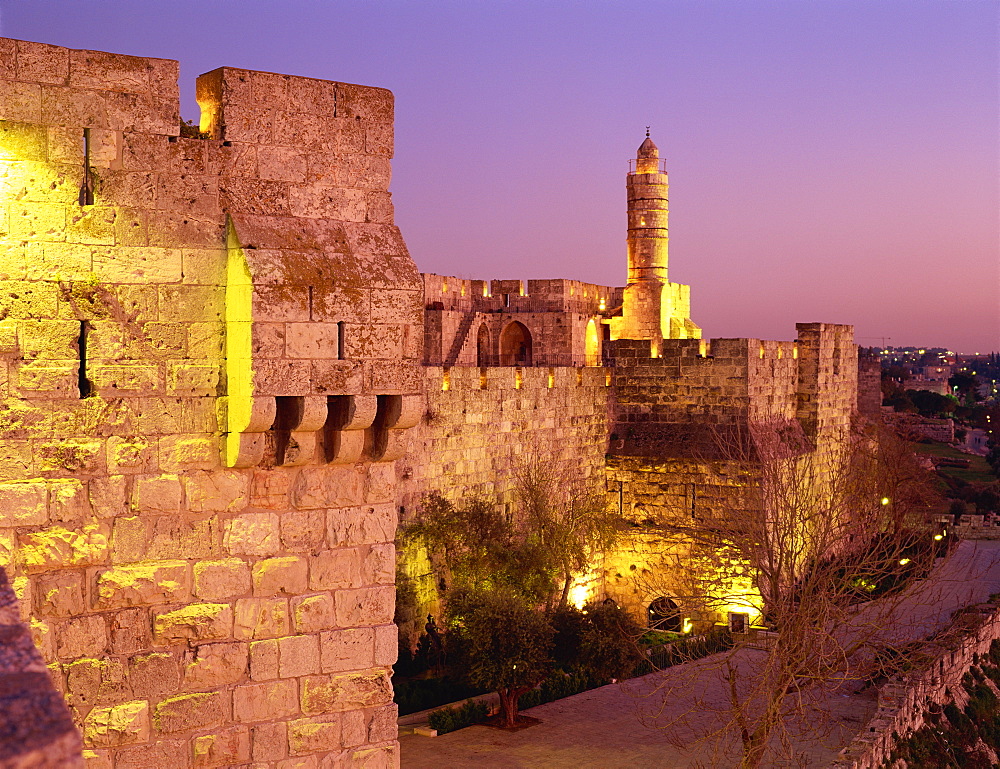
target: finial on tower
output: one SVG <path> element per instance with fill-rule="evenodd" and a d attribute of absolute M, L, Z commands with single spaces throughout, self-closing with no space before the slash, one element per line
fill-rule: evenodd
<path fill-rule="evenodd" d="M 637 157 L 639 160 L 646 159 L 654 159 L 659 157 L 659 153 L 657 147 L 650 137 L 649 128 L 647 125 L 646 136 L 638 150 Z"/>

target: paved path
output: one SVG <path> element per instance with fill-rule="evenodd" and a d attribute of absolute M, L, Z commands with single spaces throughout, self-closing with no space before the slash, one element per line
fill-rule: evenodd
<path fill-rule="evenodd" d="M 611 685 L 525 711 L 542 722 L 514 733 L 477 725 L 436 738 L 408 735 L 400 736 L 402 768 L 419 769 L 518 767 L 547 769 L 597 767 L 608 769 L 627 767 L 693 769 L 699 766 L 733 766 L 731 743 L 720 746 L 692 743 L 689 732 L 719 723 L 713 705 L 724 712 L 724 691 L 717 672 L 721 654 L 618 685 Z M 900 622 L 885 630 L 887 636 L 902 638 L 927 633 L 946 624 L 955 608 L 984 600 L 1000 589 L 1000 542 L 963 542 L 953 557 L 899 607 Z M 806 719 L 805 729 L 794 742 L 811 767 L 826 766 L 869 718 L 874 708 L 874 691 L 832 690 L 818 694 Z M 687 728 L 657 729 L 654 722 L 686 718 Z M 812 733 L 816 722 L 825 724 L 823 735 Z"/>

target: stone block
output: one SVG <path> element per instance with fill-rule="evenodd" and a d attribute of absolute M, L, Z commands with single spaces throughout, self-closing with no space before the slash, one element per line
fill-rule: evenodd
<path fill-rule="evenodd" d="M 200 435 L 168 435 L 160 438 L 158 442 L 159 463 L 162 469 L 169 471 L 211 470 L 218 468 L 220 464 L 220 446 L 217 438 Z"/>
<path fill-rule="evenodd" d="M 286 556 L 273 558 L 263 559 L 254 564 L 252 573 L 254 596 L 272 596 L 280 593 L 295 595 L 305 592 L 307 588 L 308 576 L 308 560 L 301 556 Z"/>
<path fill-rule="evenodd" d="M 331 713 L 383 705 L 391 701 L 392 695 L 391 685 L 386 674 L 375 674 L 307 676 L 301 680 L 301 708 L 304 715 Z"/>
<path fill-rule="evenodd" d="M 285 510 L 280 517 L 280 528 L 281 542 L 285 549 L 293 551 L 308 551 L 322 548 L 325 538 L 325 513 L 320 510 Z"/>
<path fill-rule="evenodd" d="M 211 690 L 239 682 L 247 675 L 248 665 L 248 647 L 247 643 L 231 642 L 202 644 L 188 654 L 189 658 L 184 670 L 184 690 Z"/>
<path fill-rule="evenodd" d="M 257 681 L 271 680 L 279 677 L 279 666 L 278 641 L 273 638 L 268 640 L 255 641 L 250 643 L 250 675 L 252 680 Z"/>
<path fill-rule="evenodd" d="M 346 506 L 360 504 L 363 493 L 363 478 L 355 467 L 320 467 L 318 468 L 303 468 L 298 475 L 292 487 L 290 496 L 293 505 L 299 509 L 315 509 Z"/>
<path fill-rule="evenodd" d="M 376 633 L 374 628 L 366 627 L 327 631 L 320 634 L 321 663 L 323 673 L 336 673 L 357 670 L 366 670 L 374 665 L 376 642 Z"/>
<path fill-rule="evenodd" d="M 361 391 L 365 385 L 365 371 L 362 362 L 346 360 L 315 360 L 311 362 L 310 376 L 312 385 L 312 392 L 331 395 L 347 395 Z"/>
<path fill-rule="evenodd" d="M 289 752 L 294 756 L 301 756 L 337 750 L 341 749 L 341 721 L 339 713 L 322 716 L 292 720 L 288 724 L 288 738 Z"/>
<path fill-rule="evenodd" d="M 152 285 L 164 283 L 178 283 L 182 278 L 182 257 L 180 248 L 158 248 L 117 246 L 106 250 L 97 249 L 94 253 L 93 271 L 99 280 L 109 284 L 137 284 Z M 144 198 L 153 192 L 149 187 L 151 176 L 130 173 L 127 177 L 117 177 L 114 181 L 120 184 L 128 184 L 127 198 L 121 204 L 139 207 L 149 207 Z"/>
<path fill-rule="evenodd" d="M 210 734 L 195 737 L 192 743 L 192 768 L 208 767 L 234 766 L 249 761 L 251 752 L 250 731 L 247 727 L 237 726 Z"/>
<path fill-rule="evenodd" d="M 97 704 L 108 703 L 118 703 L 130 699 L 131 692 L 127 681 L 125 668 L 118 659 L 82 659 L 65 666 L 69 704 L 78 708 L 85 709 Z"/>
<path fill-rule="evenodd" d="M 257 392 L 264 395 L 275 396 L 299 396 L 313 394 L 314 389 L 311 380 L 311 363 L 306 360 L 260 360 L 255 362 L 254 371 L 254 381 Z"/>
<path fill-rule="evenodd" d="M 107 441 L 107 451 L 108 467 L 110 472 L 141 473 L 149 474 L 157 470 L 157 454 L 155 444 L 151 444 L 146 438 L 134 436 L 110 436 Z"/>
<path fill-rule="evenodd" d="M 107 615 L 109 632 L 111 637 L 111 651 L 116 654 L 131 654 L 148 647 L 151 641 L 149 614 L 148 610 L 143 608 L 134 608 L 120 611 Z"/>
<path fill-rule="evenodd" d="M 393 587 L 387 586 L 347 590 L 338 590 L 335 595 L 338 625 L 345 628 L 387 624 L 391 622 L 393 616 L 395 595 Z"/>
<path fill-rule="evenodd" d="M 277 598 L 254 598 L 236 600 L 234 637 L 241 639 L 253 639 L 274 638 L 289 634 L 288 598 L 279 597 Z"/>
<path fill-rule="evenodd" d="M 279 516 L 273 513 L 248 513 L 236 517 L 226 522 L 224 545 L 227 551 L 234 555 L 254 555 L 263 556 L 272 555 L 280 549 Z"/>
<path fill-rule="evenodd" d="M 398 520 L 395 504 L 379 504 L 370 506 L 345 508 L 329 510 L 327 517 L 327 534 L 329 545 L 338 547 L 382 543 L 394 541 Z"/>
<path fill-rule="evenodd" d="M 0 483 L 0 495 L 5 501 L 6 514 L 8 525 L 19 526 L 33 526 L 44 525 L 48 520 L 48 512 L 47 508 L 48 494 L 46 484 L 38 482 L 14 482 L 12 483 Z"/>
<path fill-rule="evenodd" d="M 316 359 L 338 359 L 338 347 L 339 325 L 335 323 L 303 322 L 304 323 L 285 323 L 285 345 L 286 355 L 291 358 Z"/>
<path fill-rule="evenodd" d="M 251 588 L 251 578 L 250 567 L 244 560 L 236 558 L 197 562 L 194 566 L 194 593 L 200 598 L 210 600 L 233 598 L 247 594 Z"/>
<path fill-rule="evenodd" d="M 365 711 L 359 710 L 349 711 L 340 714 L 342 727 L 342 743 L 344 747 L 354 747 L 368 743 L 368 722 Z"/>
<path fill-rule="evenodd" d="M 291 603 L 291 608 L 295 630 L 300 633 L 310 633 L 335 627 L 336 622 L 335 601 L 330 593 L 319 593 L 314 595 L 309 595 L 292 598 Z"/>
<path fill-rule="evenodd" d="M 20 545 L 19 559 L 24 569 L 30 573 L 55 569 L 83 567 L 102 563 L 109 555 L 109 542 L 110 528 L 105 524 L 90 524 L 79 530 L 71 530 L 61 527 L 53 527 L 19 537 Z"/>
<path fill-rule="evenodd" d="M 166 613 L 156 615 L 154 621 L 154 634 L 158 643 L 169 643 L 176 640 L 210 640 L 231 637 L 233 629 L 233 608 L 227 604 L 197 603 Z"/>
<path fill-rule="evenodd" d="M 106 750 L 94 750 L 86 749 L 82 751 L 82 756 L 85 769 L 113 769 L 110 752 Z"/>
<path fill-rule="evenodd" d="M 245 723 L 264 721 L 271 722 L 277 719 L 298 715 L 299 711 L 297 680 L 288 679 L 242 685 L 233 690 L 233 715 L 236 722 Z"/>
<path fill-rule="evenodd" d="M 115 769 L 150 769 L 154 767 L 158 769 L 187 769 L 190 765 L 190 749 L 187 740 L 159 740 L 153 743 L 115 750 Z"/>
<path fill-rule="evenodd" d="M 398 628 L 394 625 L 382 625 L 374 628 L 375 638 L 375 659 L 373 663 L 377 666 L 388 667 L 395 664 L 397 660 L 399 647 L 398 642 Z"/>
<path fill-rule="evenodd" d="M 346 760 L 351 766 L 365 767 L 367 769 L 391 769 L 399 765 L 398 745 L 386 745 L 355 750 L 349 753 Z"/>
<path fill-rule="evenodd" d="M 396 483 L 394 467 L 390 464 L 372 464 L 367 467 L 367 477 L 365 483 L 365 502 L 371 505 L 392 502 L 394 499 Z M 390 430 L 390 435 L 396 432 Z"/>
<path fill-rule="evenodd" d="M 362 587 L 365 583 L 363 577 L 363 557 L 359 548 L 340 548 L 335 550 L 327 550 L 310 557 L 309 582 L 309 589 L 316 591 L 343 588 L 355 588 Z"/>
<path fill-rule="evenodd" d="M 228 720 L 229 708 L 228 693 L 216 692 L 199 692 L 201 693 L 183 694 L 168 698 L 157 704 L 154 710 L 153 725 L 159 733 L 171 733 L 216 727 Z"/>
<path fill-rule="evenodd" d="M 254 761 L 270 761 L 279 760 L 287 756 L 287 723 L 282 721 L 277 723 L 262 723 L 252 727 L 252 757 Z"/>
<path fill-rule="evenodd" d="M 188 474 L 184 477 L 184 485 L 189 509 L 194 512 L 214 511 L 219 512 L 233 512 L 245 508 L 248 502 L 250 476 L 236 470 L 217 470 L 212 472 L 196 472 Z"/>
<path fill-rule="evenodd" d="M 167 379 L 167 393 L 177 395 L 202 396 L 209 396 L 218 394 L 220 378 L 220 369 L 218 365 L 211 364 L 173 363 L 168 366 Z"/>
<path fill-rule="evenodd" d="M 374 743 L 396 740 L 398 736 L 398 709 L 395 703 L 391 703 L 375 709 L 371 716 L 368 729 L 367 742 Z"/>
<path fill-rule="evenodd" d="M 188 599 L 191 589 L 188 562 L 179 560 L 144 562 L 120 566 L 99 574 L 96 586 L 95 608 L 104 609 L 180 602 Z"/>
<path fill-rule="evenodd" d="M 137 655 L 129 659 L 129 682 L 136 697 L 147 698 L 158 698 L 163 695 L 176 692 L 181 682 L 181 663 L 175 655 L 164 652 L 154 652 L 146 654 Z"/>
<path fill-rule="evenodd" d="M 162 513 L 177 512 L 181 506 L 181 484 L 178 476 L 173 474 L 139 477 L 135 479 L 131 501 L 132 509 L 144 513 Z"/>
<path fill-rule="evenodd" d="M 278 639 L 279 653 L 279 674 L 281 678 L 289 678 L 320 673 L 320 639 L 318 635 L 300 635 L 286 637 Z"/>
<path fill-rule="evenodd" d="M 126 395 L 150 394 L 161 390 L 161 371 L 159 367 L 154 365 L 130 364 L 120 365 L 95 365 L 90 368 L 89 377 L 93 386 L 98 393 L 107 397 L 119 397 Z"/>
<path fill-rule="evenodd" d="M 147 742 L 150 735 L 149 702 L 142 700 L 135 700 L 112 706 L 92 709 L 83 722 L 83 730 L 84 743 L 89 747 L 112 747 Z"/>
<path fill-rule="evenodd" d="M 395 566 L 396 562 L 395 545 L 391 544 L 373 545 L 368 548 L 368 552 L 364 559 L 361 571 L 362 584 L 371 585 L 394 585 L 395 579 Z"/>
<path fill-rule="evenodd" d="M 58 627 L 56 635 L 56 644 L 58 655 L 61 659 L 71 659 L 84 656 L 97 657 L 105 653 L 108 643 L 107 631 L 104 616 L 95 615 L 72 618 L 64 622 Z"/>
<path fill-rule="evenodd" d="M 66 571 L 40 575 L 36 581 L 34 592 L 34 600 L 37 612 L 44 616 L 70 616 L 82 614 L 84 610 L 84 600 L 83 573 L 76 571 Z"/>

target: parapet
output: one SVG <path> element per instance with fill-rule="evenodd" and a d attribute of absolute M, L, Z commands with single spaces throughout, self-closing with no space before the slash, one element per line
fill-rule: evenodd
<path fill-rule="evenodd" d="M 520 280 L 474 280 L 423 273 L 425 302 L 427 309 L 468 312 L 564 312 L 590 316 L 609 312 L 620 305 L 622 289 L 565 279 Z"/>

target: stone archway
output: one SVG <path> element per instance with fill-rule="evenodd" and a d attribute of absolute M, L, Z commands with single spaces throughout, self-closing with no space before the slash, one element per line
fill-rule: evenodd
<path fill-rule="evenodd" d="M 678 605 L 670 598 L 661 596 L 651 602 L 647 610 L 648 627 L 658 630 L 669 632 L 681 632 L 683 623 Z"/>
<path fill-rule="evenodd" d="M 500 336 L 500 366 L 532 366 L 532 337 L 527 327 L 517 321 L 513 321 L 504 328 Z"/>
<path fill-rule="evenodd" d="M 491 360 L 490 349 L 491 338 L 487 325 L 484 321 L 478 329 L 477 338 L 477 365 L 481 367 L 490 365 Z"/>

